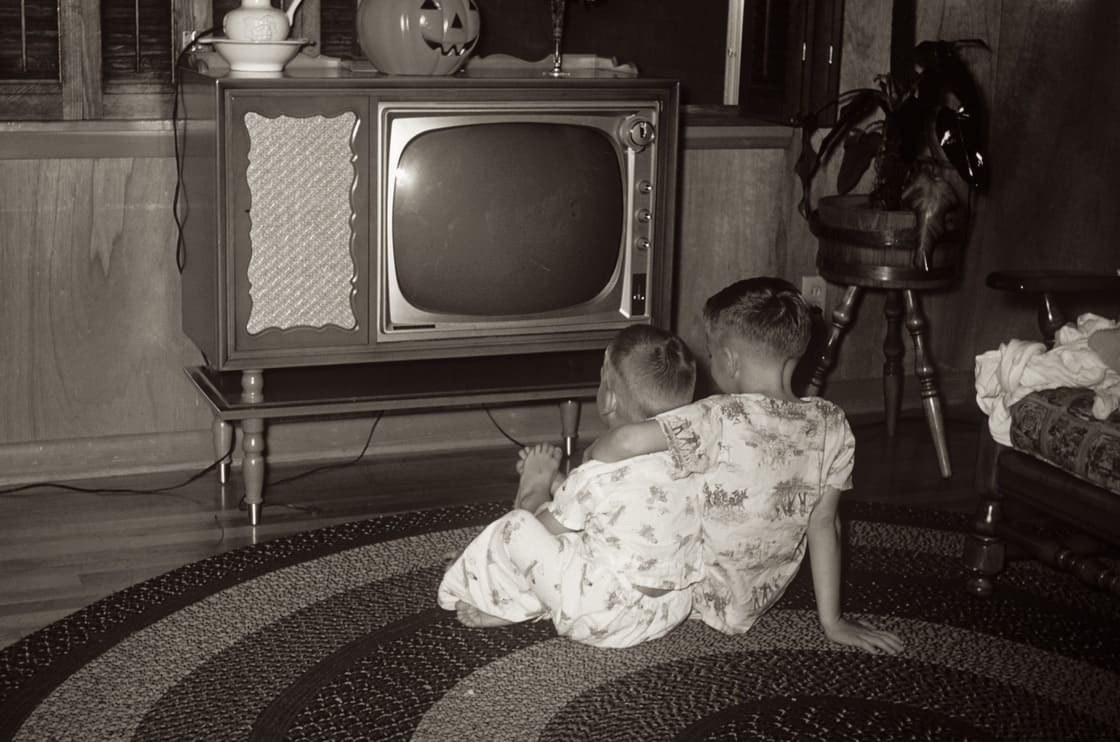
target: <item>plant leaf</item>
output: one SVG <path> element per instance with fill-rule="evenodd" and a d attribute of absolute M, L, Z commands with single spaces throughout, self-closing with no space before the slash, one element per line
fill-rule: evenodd
<path fill-rule="evenodd" d="M 802 143 L 800 155 L 795 165 L 794 170 L 802 183 L 802 197 L 798 207 L 802 216 L 808 220 L 810 216 L 811 206 L 811 184 L 821 164 L 820 154 L 813 148 L 812 137 L 818 127 L 818 118 L 811 113 L 800 121 L 800 126 L 802 133 Z"/>
<path fill-rule="evenodd" d="M 979 191 L 985 190 L 988 182 L 988 170 L 981 133 L 983 129 L 973 117 L 948 109 L 942 109 L 938 113 L 935 125 L 938 146 L 964 180 Z"/>
<path fill-rule="evenodd" d="M 912 258 L 912 266 L 928 271 L 932 264 L 932 254 L 935 246 L 946 231 L 946 217 L 957 203 L 957 196 L 947 181 L 931 174 L 923 169 L 914 178 L 903 194 L 906 203 L 914 212 L 917 218 L 917 227 L 919 234 L 919 243 Z"/>
<path fill-rule="evenodd" d="M 840 109 L 834 127 L 822 141 L 820 155 L 822 161 L 827 161 L 833 150 L 840 142 L 845 140 L 849 133 L 878 110 L 888 111 L 888 103 L 885 95 L 880 91 L 869 89 L 861 89 L 856 91 L 851 100 Z"/>
<path fill-rule="evenodd" d="M 856 187 L 878 153 L 882 144 L 883 136 L 879 131 L 856 131 L 852 132 L 845 141 L 844 150 L 844 155 L 837 178 L 837 189 L 840 194 L 846 194 Z"/>
<path fill-rule="evenodd" d="M 913 162 L 921 155 L 929 123 L 924 107 L 916 98 L 910 97 L 903 101 L 892 118 L 891 124 L 894 128 L 892 134 L 897 137 L 900 157 L 907 162 Z"/>

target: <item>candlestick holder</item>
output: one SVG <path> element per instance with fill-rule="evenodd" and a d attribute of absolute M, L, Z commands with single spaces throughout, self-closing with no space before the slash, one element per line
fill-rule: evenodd
<path fill-rule="evenodd" d="M 562 44 L 564 29 L 564 23 L 566 7 L 566 0 L 550 0 L 551 22 L 553 45 L 553 68 L 543 74 L 552 77 L 565 77 L 569 74 L 562 70 L 563 57 L 562 52 Z"/>

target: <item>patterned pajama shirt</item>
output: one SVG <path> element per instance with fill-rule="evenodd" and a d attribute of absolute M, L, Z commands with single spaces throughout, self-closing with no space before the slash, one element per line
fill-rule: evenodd
<path fill-rule="evenodd" d="M 809 515 L 827 488 L 850 489 L 856 442 L 841 408 L 821 398 L 807 398 L 796 402 L 777 400 L 758 394 L 714 395 L 657 416 L 679 476 L 699 482 L 704 563 L 702 579 L 693 586 L 693 616 L 724 633 L 743 633 L 783 595 L 799 568 L 806 551 Z"/>

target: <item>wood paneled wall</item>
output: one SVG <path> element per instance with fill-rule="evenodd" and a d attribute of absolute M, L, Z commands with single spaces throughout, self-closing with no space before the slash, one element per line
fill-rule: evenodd
<path fill-rule="evenodd" d="M 1116 273 L 1120 268 L 1120 132 L 1115 122 L 1120 111 L 1120 87 L 1114 79 L 1120 64 L 1120 4 L 1109 0 L 982 0 L 920 0 L 918 16 L 918 38 L 985 38 L 992 53 L 974 52 L 969 57 L 990 103 L 990 151 L 992 183 L 990 193 L 978 199 L 965 279 L 956 300 L 945 307 L 945 320 L 956 330 L 951 337 L 937 339 L 939 354 L 949 363 L 970 367 L 975 355 L 1012 337 L 1037 338 L 1033 306 L 984 287 L 984 277 L 998 269 L 1076 269 Z"/>
<path fill-rule="evenodd" d="M 196 466 L 212 460 L 209 411 L 185 379 L 182 368 L 202 360 L 180 331 L 180 289 L 174 254 L 175 230 L 170 206 L 176 174 L 170 156 L 115 156 L 111 158 L 0 159 L 0 403 L 0 483 L 95 474 Z M 993 50 L 972 60 L 992 104 L 992 191 L 978 200 L 966 274 L 959 289 L 927 300 L 933 350 L 947 377 L 951 398 L 968 399 L 970 388 L 952 383 L 953 374 L 968 381 L 976 354 L 1011 336 L 1034 336 L 1034 310 L 983 287 L 984 274 L 998 268 L 1074 267 L 1113 271 L 1119 266 L 1120 143 L 1114 120 L 1120 105 L 1120 89 L 1111 78 L 1120 61 L 1120 4 L 1105 0 L 1015 0 L 919 0 L 917 39 L 984 37 Z M 800 193 L 791 172 L 797 145 L 791 137 L 777 144 L 682 151 L 677 328 L 697 351 L 704 351 L 697 312 L 707 296 L 739 277 L 768 273 L 796 281 L 814 271 L 815 242 L 795 209 Z M 392 452 L 508 444 L 481 410 L 388 416 L 377 429 L 373 451 Z M 877 408 L 882 344 L 881 298 L 869 296 L 843 348 L 827 392 L 850 408 Z M 858 85 L 889 66 L 889 17 L 881 0 L 847 0 L 842 86 Z M 338 420 L 273 426 L 269 441 L 273 460 L 356 455 L 369 429 L 369 420 Z M 494 411 L 502 427 L 523 440 L 557 439 L 560 419 L 553 406 L 538 405 Z M 584 408 L 582 432 L 591 437 L 602 427 L 592 409 Z"/>

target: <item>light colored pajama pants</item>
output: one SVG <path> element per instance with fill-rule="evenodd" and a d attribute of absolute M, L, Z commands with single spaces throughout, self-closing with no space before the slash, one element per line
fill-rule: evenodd
<path fill-rule="evenodd" d="M 460 600 L 483 612 L 513 622 L 550 618 L 559 634 L 585 644 L 604 647 L 627 647 L 662 636 L 689 616 L 692 595 L 688 589 L 673 591 L 655 598 L 642 594 L 624 576 L 614 573 L 609 566 L 587 554 L 579 533 L 566 533 L 554 537 L 530 512 L 516 509 L 490 524 L 470 543 L 445 574 L 438 591 L 439 605 L 453 611 Z"/>

